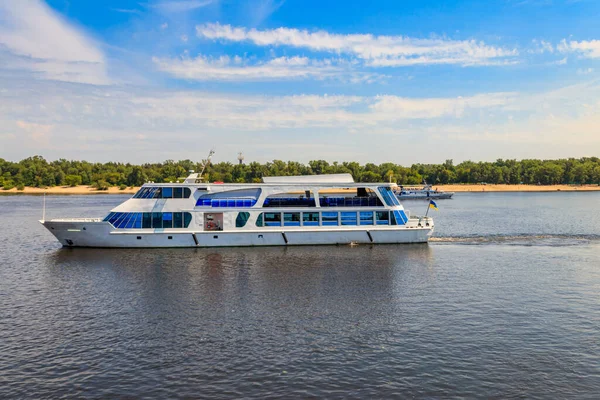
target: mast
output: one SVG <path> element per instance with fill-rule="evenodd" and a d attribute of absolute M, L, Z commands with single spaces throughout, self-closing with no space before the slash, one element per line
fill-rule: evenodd
<path fill-rule="evenodd" d="M 210 163 L 210 161 L 212 157 L 215 153 L 214 149 L 211 149 L 205 162 L 203 163 L 202 168 L 198 176 L 198 178 L 201 182 L 203 178 L 203 175 L 207 167 Z"/>

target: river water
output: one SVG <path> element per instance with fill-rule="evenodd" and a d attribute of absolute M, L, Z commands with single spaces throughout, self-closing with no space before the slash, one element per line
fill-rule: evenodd
<path fill-rule="evenodd" d="M 599 398 L 600 383 L 600 193 L 458 193 L 453 200 L 438 201 L 439 210 L 430 212 L 436 219 L 436 237 L 427 245 L 338 246 L 279 248 L 104 250 L 62 248 L 40 224 L 42 197 L 0 195 L 0 398 L 308 398 L 456 397 Z M 47 196 L 47 218 L 106 215 L 109 209 L 127 198 L 122 196 Z M 416 201 L 404 203 L 412 212 L 424 213 L 426 204 Z"/>

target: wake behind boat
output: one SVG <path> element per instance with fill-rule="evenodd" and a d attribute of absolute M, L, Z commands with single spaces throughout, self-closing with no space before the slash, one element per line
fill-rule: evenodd
<path fill-rule="evenodd" d="M 413 187 L 409 186 L 399 186 L 399 190 L 395 191 L 396 196 L 400 200 L 408 200 L 412 199 L 417 200 L 427 200 L 450 199 L 454 194 L 454 192 L 450 192 L 440 191 L 431 187 L 433 186 L 426 183 L 425 182 L 424 186 Z"/>
<path fill-rule="evenodd" d="M 206 247 L 229 246 L 275 246 L 335 244 L 425 243 L 433 233 L 434 225 L 432 218 L 412 216 L 404 210 L 393 191 L 396 185 L 387 183 L 355 183 L 350 174 L 278 177 L 266 177 L 259 184 L 235 184 L 203 183 L 200 174 L 192 173 L 181 183 L 145 183 L 134 196 L 115 208 L 104 218 L 64 219 L 40 220 L 42 224 L 66 247 Z"/>

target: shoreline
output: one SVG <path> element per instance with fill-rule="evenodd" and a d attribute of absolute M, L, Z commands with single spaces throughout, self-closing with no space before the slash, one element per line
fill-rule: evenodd
<path fill-rule="evenodd" d="M 585 192 L 600 191 L 600 185 L 531 185 L 483 184 L 452 184 L 448 185 L 432 185 L 433 189 L 449 192 L 455 192 L 459 193 L 464 192 Z M 97 190 L 91 186 L 82 185 L 71 187 L 64 186 L 46 188 L 26 187 L 21 192 L 14 188 L 7 190 L 0 189 L 0 195 L 4 194 L 9 195 L 43 195 L 44 193 L 55 195 L 86 195 L 109 194 L 114 195 L 119 194 L 128 195 L 135 194 L 139 189 L 139 187 L 128 188 L 121 190 L 117 187 L 111 187 L 107 190 Z"/>
<path fill-rule="evenodd" d="M 448 192 L 533 192 L 585 192 L 600 191 L 600 185 L 567 185 L 563 184 L 555 185 L 531 185 L 519 184 L 515 185 L 503 184 L 451 184 L 449 185 L 433 185 L 432 188 Z"/>

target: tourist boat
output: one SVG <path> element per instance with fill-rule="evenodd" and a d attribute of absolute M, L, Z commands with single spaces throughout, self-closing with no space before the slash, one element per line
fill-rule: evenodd
<path fill-rule="evenodd" d="M 403 200 L 409 200 L 413 199 L 418 200 L 424 199 L 425 200 L 450 199 L 454 194 L 454 192 L 447 192 L 438 190 L 431 187 L 433 186 L 424 182 L 424 186 L 411 187 L 409 186 L 399 186 L 397 190 L 394 191 L 398 199 Z"/>
<path fill-rule="evenodd" d="M 40 220 L 42 224 L 66 247 L 209 247 L 232 246 L 282 246 L 301 245 L 425 243 L 433 233 L 434 225 L 432 218 L 411 216 L 402 206 L 394 194 L 394 184 L 378 183 L 355 183 L 350 174 L 279 177 L 264 177 L 262 183 L 246 184 L 203 183 L 198 174 L 191 173 L 182 183 L 145 183 L 134 196 L 110 211 L 105 218 L 62 219 Z"/>

